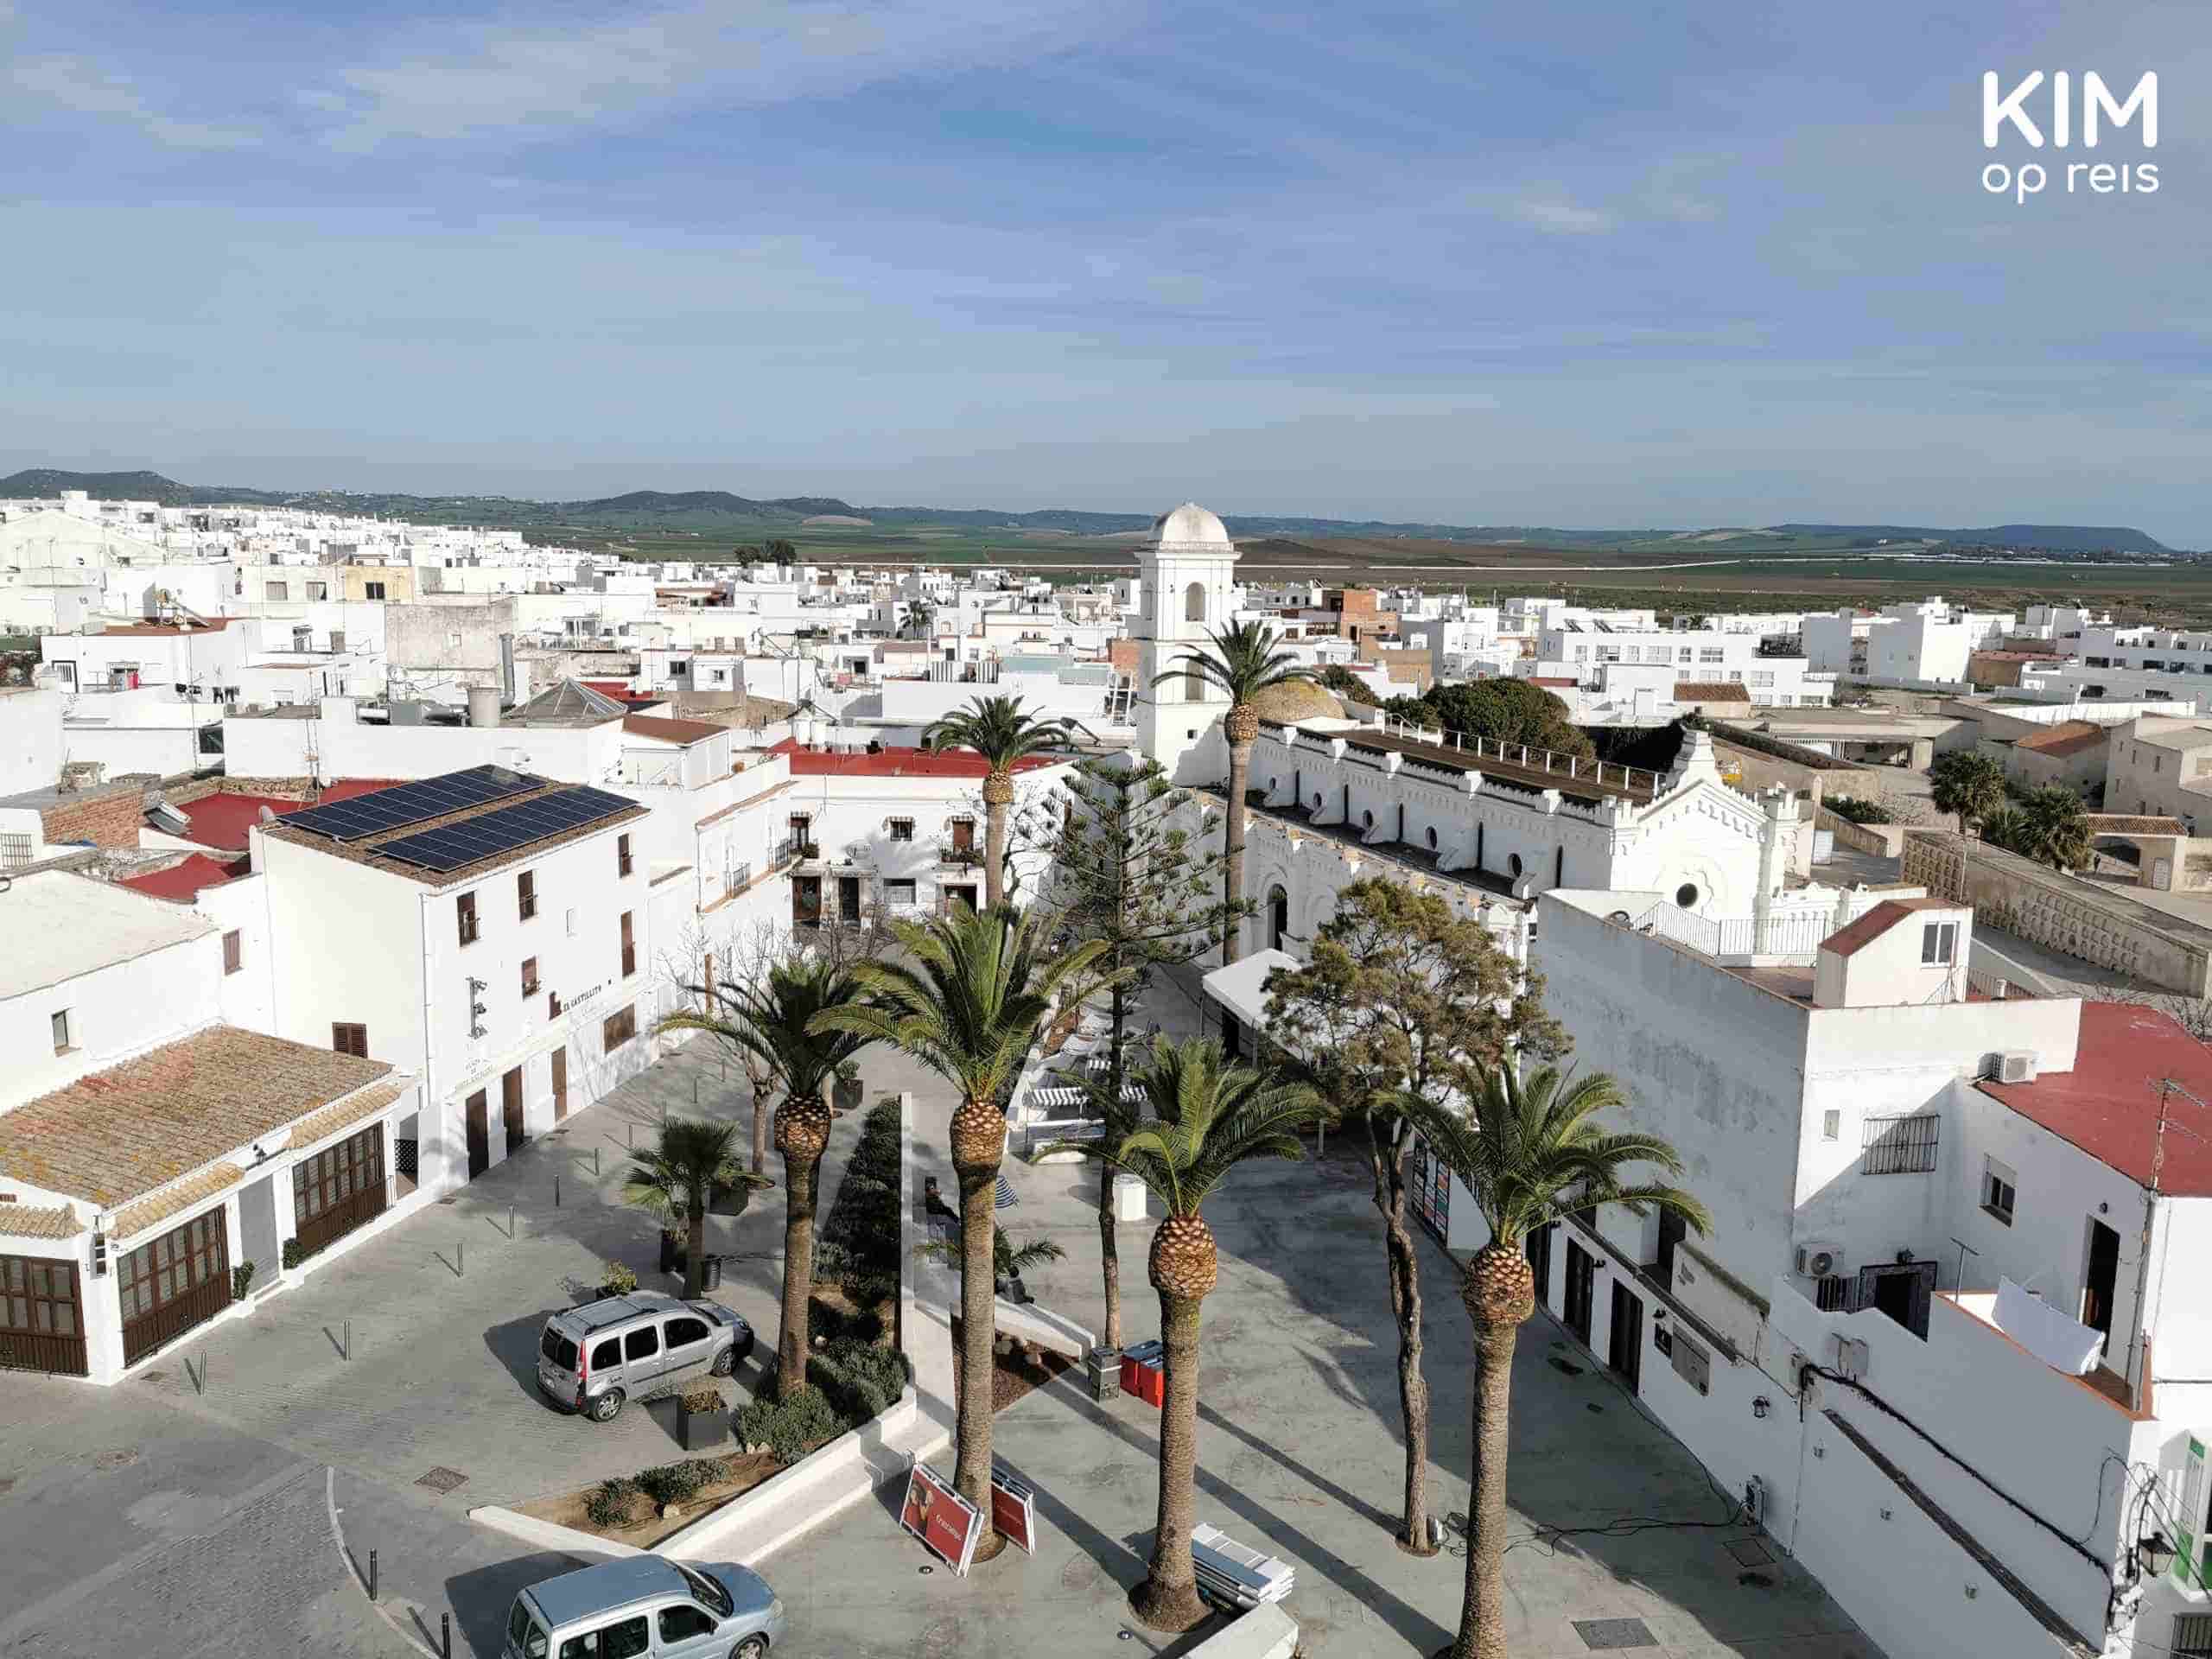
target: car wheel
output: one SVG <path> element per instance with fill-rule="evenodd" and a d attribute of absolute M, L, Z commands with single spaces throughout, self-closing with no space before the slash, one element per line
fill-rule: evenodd
<path fill-rule="evenodd" d="M 588 1403 L 588 1413 L 592 1421 L 602 1424 L 613 1421 L 620 1414 L 625 1402 L 625 1395 L 620 1389 L 613 1389 L 595 1397 Z"/>
<path fill-rule="evenodd" d="M 768 1639 L 765 1635 L 754 1634 L 740 1642 L 732 1650 L 731 1659 L 766 1659 L 769 1648 Z"/>
<path fill-rule="evenodd" d="M 733 1374 L 737 1357 L 734 1344 L 717 1353 L 710 1368 L 711 1374 L 719 1377 L 728 1377 Z"/>

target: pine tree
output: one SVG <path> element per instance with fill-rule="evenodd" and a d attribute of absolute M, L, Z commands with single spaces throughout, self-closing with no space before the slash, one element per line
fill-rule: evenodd
<path fill-rule="evenodd" d="M 1023 818 L 1022 838 L 1052 848 L 1052 878 L 1042 899 L 1058 933 L 1073 942 L 1096 941 L 1103 944 L 1084 999 L 1103 998 L 1109 1016 L 1109 1066 L 1091 1091 L 1094 1110 L 1107 1124 L 1103 1146 L 1110 1148 L 1138 1127 L 1135 1108 L 1123 1102 L 1129 1012 L 1152 984 L 1158 969 L 1197 962 L 1226 931 L 1240 925 L 1253 906 L 1230 906 L 1220 897 L 1226 858 L 1217 842 L 1181 826 L 1194 797 L 1170 784 L 1160 765 L 1122 752 L 1082 761 L 1054 803 L 1039 803 Z M 1099 1215 L 1105 1309 L 1103 1344 L 1113 1349 L 1122 1343 L 1118 1258 L 1111 1195 L 1113 1168 L 1101 1165 Z"/>

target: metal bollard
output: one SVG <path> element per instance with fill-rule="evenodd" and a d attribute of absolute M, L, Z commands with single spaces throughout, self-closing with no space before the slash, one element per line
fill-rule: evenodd
<path fill-rule="evenodd" d="M 351 1354 L 351 1330 L 350 1319 L 344 1320 L 344 1348 L 343 1357 L 346 1362 L 350 1363 Z"/>
<path fill-rule="evenodd" d="M 451 1659 L 452 1649 L 450 1621 L 451 1616 L 449 1612 L 441 1612 L 441 1649 L 442 1659 Z"/>
<path fill-rule="evenodd" d="M 514 1206 L 511 1205 L 510 1211 L 510 1223 L 508 1231 L 508 1236 L 512 1240 L 516 1235 L 516 1213 Z"/>
<path fill-rule="evenodd" d="M 378 1599 L 378 1550 L 371 1549 L 369 1558 L 368 1590 L 372 1604 Z"/>
<path fill-rule="evenodd" d="M 465 1276 L 465 1239 L 456 1243 L 456 1266 L 457 1276 Z"/>
<path fill-rule="evenodd" d="M 556 1173 L 554 1185 L 554 1200 L 556 1209 L 561 1207 L 561 1177 Z"/>
<path fill-rule="evenodd" d="M 601 1156 L 600 1148 L 594 1145 L 594 1173 L 596 1179 L 601 1173 Z"/>

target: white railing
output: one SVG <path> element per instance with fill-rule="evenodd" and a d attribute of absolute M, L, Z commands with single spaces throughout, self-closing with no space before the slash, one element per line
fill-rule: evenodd
<path fill-rule="evenodd" d="M 1385 731 L 1407 741 L 1432 744 L 1478 761 L 1486 759 L 1572 780 L 1583 780 L 1620 787 L 1629 791 L 1656 795 L 1662 776 L 1654 771 L 1602 761 L 1522 744 L 1513 744 L 1454 732 L 1433 732 L 1407 721 L 1385 719 Z"/>
<path fill-rule="evenodd" d="M 1780 916 L 1717 918 L 1699 914 L 1663 901 L 1653 905 L 1632 923 L 1637 931 L 1656 935 L 1720 961 L 1759 961 L 1781 965 L 1810 965 L 1816 958 L 1821 943 L 1830 931 L 1827 915 L 1810 912 Z"/>

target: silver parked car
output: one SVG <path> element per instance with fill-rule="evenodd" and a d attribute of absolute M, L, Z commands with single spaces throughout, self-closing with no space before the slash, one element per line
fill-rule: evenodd
<path fill-rule="evenodd" d="M 502 1659 L 764 1659 L 787 1628 L 785 1605 L 759 1575 L 735 1563 L 683 1564 L 651 1554 L 601 1563 L 546 1580 L 522 1592 L 510 1609 Z"/>
<path fill-rule="evenodd" d="M 704 1376 L 727 1376 L 754 1345 L 754 1334 L 745 1319 L 715 1302 L 684 1300 L 653 1293 L 636 1293 L 603 1299 L 550 1316 L 542 1333 L 537 1370 L 540 1389 L 559 1403 L 602 1423 L 614 1420 L 626 1401 L 671 1393 Z"/>

